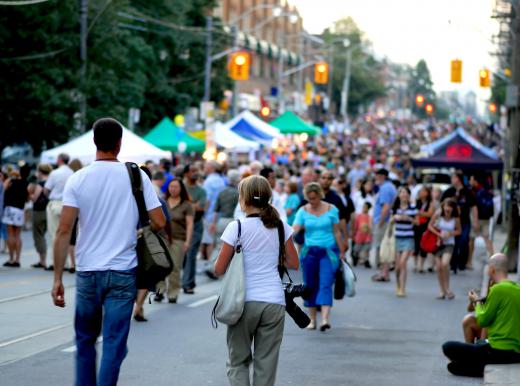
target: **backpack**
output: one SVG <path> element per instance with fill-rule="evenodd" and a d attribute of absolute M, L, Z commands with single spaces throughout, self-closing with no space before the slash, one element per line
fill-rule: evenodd
<path fill-rule="evenodd" d="M 482 188 L 477 191 L 476 196 L 477 205 L 478 211 L 478 215 L 479 219 L 483 219 L 486 220 L 492 218 L 494 214 L 494 210 L 493 193 L 486 189 Z"/>

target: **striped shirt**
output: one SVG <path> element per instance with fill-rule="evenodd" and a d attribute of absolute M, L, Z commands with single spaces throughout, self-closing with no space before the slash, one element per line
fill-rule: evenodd
<path fill-rule="evenodd" d="M 395 238 L 414 238 L 414 226 L 412 221 L 408 220 L 395 220 Z M 394 211 L 394 215 L 405 215 L 413 218 L 418 215 L 418 211 L 415 206 L 409 205 L 407 209 L 398 208 L 398 209 Z"/>

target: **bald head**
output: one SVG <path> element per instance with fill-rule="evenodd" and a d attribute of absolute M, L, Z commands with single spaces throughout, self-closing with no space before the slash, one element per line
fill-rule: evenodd
<path fill-rule="evenodd" d="M 491 256 L 488 262 L 489 266 L 494 268 L 494 270 L 498 273 L 504 274 L 507 275 L 508 273 L 508 260 L 506 255 L 501 253 L 498 253 Z"/>

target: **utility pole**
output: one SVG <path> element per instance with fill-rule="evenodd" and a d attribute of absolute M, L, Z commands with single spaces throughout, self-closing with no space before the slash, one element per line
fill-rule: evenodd
<path fill-rule="evenodd" d="M 278 86 L 277 84 L 278 92 L 278 111 L 279 115 L 283 114 L 285 108 L 284 104 L 283 85 L 283 57 L 282 53 L 283 39 L 283 35 L 279 33 L 278 38 L 278 53 L 279 57 L 278 66 Z"/>
<path fill-rule="evenodd" d="M 204 87 L 204 91 L 203 102 L 209 102 L 211 97 L 210 90 L 211 92 L 211 76 L 212 60 L 211 56 L 212 50 L 212 25 L 213 21 L 211 16 L 206 16 L 206 51 L 205 72 Z"/>
<path fill-rule="evenodd" d="M 80 132 L 82 133 L 86 131 L 87 119 L 87 89 L 86 85 L 87 65 L 87 46 L 88 24 L 88 0 L 79 0 L 80 10 L 80 58 L 81 62 L 80 73 L 80 107 Z"/>
<path fill-rule="evenodd" d="M 349 90 L 351 74 L 352 50 L 350 46 L 347 48 L 347 52 L 345 68 L 345 76 L 343 84 L 343 89 L 341 94 L 341 98 L 340 113 L 343 117 L 346 122 L 347 120 L 348 100 L 349 94 Z"/>
<path fill-rule="evenodd" d="M 297 110 L 300 114 L 303 110 L 303 106 L 302 99 L 304 83 L 304 74 L 303 70 L 298 72 L 297 81 L 297 89 L 298 99 Z M 298 44 L 298 52 L 299 58 L 302 58 L 302 62 L 305 57 L 306 45 L 306 41 L 305 36 L 300 43 L 299 41 Z"/>
<path fill-rule="evenodd" d="M 503 214 L 510 215 L 508 225 L 508 253 L 509 267 L 512 269 L 518 261 L 518 243 L 520 228 L 520 220 L 519 216 L 520 202 L 520 156 L 519 152 L 520 140 L 520 105 L 518 95 L 518 91 L 520 88 L 520 18 L 519 9 L 520 1 L 516 0 L 512 6 L 514 10 L 515 18 L 513 25 L 512 41 L 513 45 L 511 69 L 512 69 L 512 88 L 516 88 L 514 103 L 510 107 L 508 112 L 509 116 L 508 134 L 509 144 L 509 158 L 504 160 L 506 163 L 506 170 L 510 170 L 510 189 L 511 203 L 509 208 L 504 208 Z"/>
<path fill-rule="evenodd" d="M 238 82 L 235 80 L 233 80 L 233 90 L 232 94 L 231 113 L 231 117 L 233 118 L 237 113 L 237 105 L 238 95 L 237 97 L 238 89 Z M 238 46 L 238 27 L 236 24 L 231 27 L 232 33 L 233 45 L 233 49 L 236 50 Z"/>
<path fill-rule="evenodd" d="M 330 118 L 332 111 L 332 97 L 333 89 L 332 85 L 333 81 L 333 53 L 334 47 L 332 42 L 329 47 L 328 54 L 328 78 L 327 93 L 329 101 L 328 104 L 328 114 Z"/>

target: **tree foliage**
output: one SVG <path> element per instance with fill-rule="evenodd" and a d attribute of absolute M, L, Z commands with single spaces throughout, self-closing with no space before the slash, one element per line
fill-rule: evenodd
<path fill-rule="evenodd" d="M 367 50 L 370 46 L 370 42 L 366 39 L 362 30 L 360 29 L 352 18 L 348 17 L 335 22 L 332 28 L 325 30 L 323 34 L 323 38 L 326 43 L 333 45 L 333 60 L 332 65 L 333 69 L 332 80 L 333 87 L 332 102 L 334 106 L 334 111 L 339 112 L 339 108 L 341 101 L 341 93 L 345 76 L 347 55 L 347 49 L 342 43 L 347 38 L 350 44 L 348 49 L 352 51 L 351 73 L 348 103 L 348 111 L 351 113 L 356 113 L 360 106 L 366 106 L 372 102 L 377 98 L 385 95 L 385 87 L 379 76 L 380 72 L 380 63 Z"/>
<path fill-rule="evenodd" d="M 413 106 L 413 112 L 420 117 L 425 117 L 426 113 L 424 109 L 424 105 L 428 103 L 436 104 L 436 95 L 433 89 L 433 83 L 429 69 L 425 60 L 421 59 L 412 71 L 410 75 L 409 90 L 414 99 L 419 94 L 425 97 L 425 102 L 423 106 L 418 106 L 414 103 Z"/>
<path fill-rule="evenodd" d="M 87 126 L 101 116 L 112 116 L 126 124 L 129 107 L 141 108 L 141 120 L 137 129 L 145 132 L 166 115 L 170 116 L 184 112 L 187 107 L 198 106 L 203 94 L 203 75 L 205 48 L 205 12 L 216 5 L 215 0 L 153 0 L 89 0 L 88 19 L 89 24 L 87 73 L 85 92 L 87 100 Z M 38 152 L 42 147 L 50 147 L 64 142 L 77 133 L 75 129 L 80 100 L 79 77 L 79 47 L 80 37 L 78 1 L 59 1 L 55 0 L 32 6 L 18 7 L 0 7 L 0 81 L 4 92 L 0 99 L 0 113 L 3 118 L 0 130 L 0 147 L 15 142 L 28 141 Z M 224 60 L 213 64 L 212 97 L 217 101 L 228 84 Z M 222 49 L 226 38 L 224 34 L 217 34 L 215 50 Z"/>

